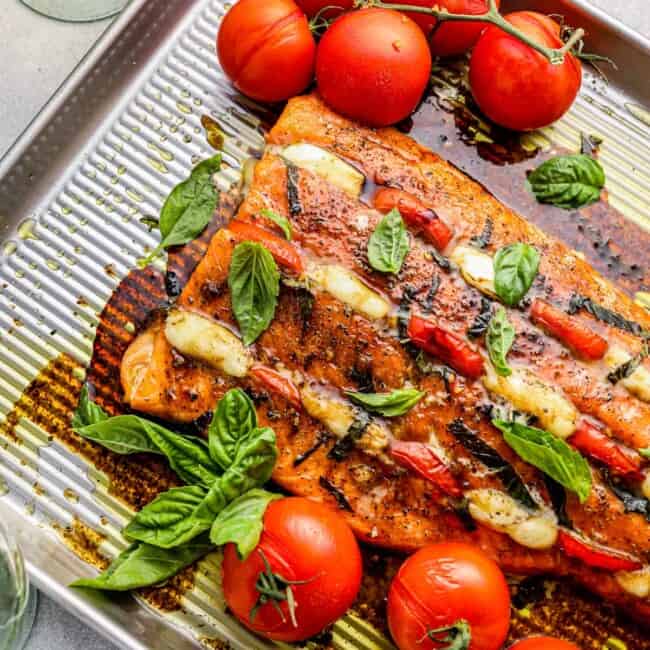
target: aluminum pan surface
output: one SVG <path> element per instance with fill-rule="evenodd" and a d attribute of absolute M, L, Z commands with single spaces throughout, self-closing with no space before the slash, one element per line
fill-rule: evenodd
<path fill-rule="evenodd" d="M 195 158 L 211 153 L 200 128 L 200 114 L 211 113 L 236 136 L 225 152 L 224 186 L 236 180 L 238 163 L 261 143 L 258 122 L 234 102 L 231 91 L 215 65 L 213 40 L 224 3 L 219 0 L 141 0 L 131 3 L 0 164 L 0 240 L 5 242 L 0 264 L 0 421 L 26 386 L 49 360 L 64 352 L 85 365 L 90 355 L 96 317 L 120 277 L 125 275 L 145 248 L 155 245 L 156 239 L 139 221 L 140 216 L 155 215 L 169 189 L 184 176 Z M 126 598 L 116 601 L 64 588 L 73 577 L 91 571 L 51 533 L 50 522 L 68 525 L 76 518 L 107 534 L 102 550 L 111 555 L 120 548 L 119 530 L 129 513 L 111 496 L 100 475 L 24 419 L 15 428 L 20 440 L 0 449 L 0 511 L 19 530 L 34 582 L 125 648 L 174 648 L 190 646 L 189 634 L 230 639 L 235 648 L 265 647 L 223 615 L 209 588 L 216 575 L 215 562 L 207 562 L 206 574 L 186 603 L 185 611 L 167 620 Z M 510 0 L 507 9 L 535 6 L 546 12 L 565 13 L 588 28 L 602 53 L 616 58 L 620 65 L 608 90 L 596 82 L 586 86 L 570 115 L 545 135 L 561 145 L 573 141 L 581 126 L 588 124 L 592 132 L 607 132 L 609 146 L 603 151 L 612 202 L 630 218 L 647 227 L 650 220 L 650 156 L 647 145 L 650 127 L 625 107 L 650 104 L 650 84 L 641 71 L 650 69 L 650 43 L 583 2 Z M 64 497 L 70 489 L 79 497 L 74 504 Z M 80 295 L 88 302 L 83 309 L 77 304 Z"/>

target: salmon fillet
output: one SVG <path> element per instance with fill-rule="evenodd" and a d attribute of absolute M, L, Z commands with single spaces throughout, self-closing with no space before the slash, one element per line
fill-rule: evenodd
<path fill-rule="evenodd" d="M 521 218 L 452 166 L 395 129 L 367 130 L 331 112 L 316 95 L 292 99 L 268 138 L 267 150 L 256 168 L 253 183 L 236 216 L 235 224 L 251 224 L 271 233 L 272 225 L 261 214 L 270 209 L 291 221 L 294 248 L 305 266 L 304 273 L 285 273 L 274 320 L 254 344 L 241 352 L 243 372 L 235 373 L 173 348 L 163 316 L 155 320 L 126 351 L 122 371 L 125 399 L 133 409 L 183 423 L 201 417 L 234 384 L 252 394 L 260 421 L 276 430 L 280 455 L 272 478 L 289 492 L 321 499 L 339 507 L 361 539 L 385 547 L 409 551 L 436 540 L 465 540 L 479 545 L 507 571 L 516 574 L 549 573 L 571 576 L 597 593 L 644 618 L 650 613 L 649 595 L 623 587 L 620 573 L 595 569 L 561 551 L 557 544 L 545 549 L 523 544 L 498 526 L 470 520 L 466 507 L 435 484 L 392 462 L 380 434 L 388 430 L 390 439 L 435 444 L 464 495 L 504 492 L 504 480 L 498 472 L 491 472 L 455 432 L 460 425 L 506 460 L 532 495 L 550 512 L 553 499 L 543 474 L 520 459 L 490 422 L 494 407 L 525 398 L 479 378 L 464 376 L 433 359 L 433 371 L 426 369 L 398 326 L 403 309 L 432 319 L 478 354 L 483 347 L 466 336 L 484 307 L 486 295 L 451 261 L 489 226 L 490 236 L 480 254 L 493 256 L 500 247 L 519 241 L 534 245 L 541 255 L 539 274 L 526 299 L 507 313 L 518 334 L 508 361 L 544 387 L 569 415 L 553 419 L 542 403 L 536 415 L 561 429 L 586 420 L 631 454 L 650 446 L 650 403 L 645 400 L 642 380 L 649 363 L 640 357 L 635 381 L 608 382 L 608 356 L 587 363 L 572 352 L 563 340 L 536 325 L 528 312 L 534 298 L 573 312 L 573 317 L 630 359 L 643 351 L 650 317 L 624 294 L 595 273 L 580 257 Z M 568 492 L 564 509 L 576 532 L 598 547 L 638 560 L 646 572 L 650 555 L 650 522 L 639 512 L 631 512 L 613 490 L 600 462 L 590 458 L 594 485 L 585 504 Z M 398 277 L 376 272 L 367 263 L 368 238 L 384 215 L 373 207 L 373 194 L 385 187 L 418 199 L 451 233 L 439 250 L 416 231 L 411 232 L 409 253 Z M 217 232 L 173 309 L 200 317 L 202 323 L 219 324 L 225 337 L 238 334 L 228 288 L 230 261 L 238 239 L 234 225 Z M 343 404 L 345 391 L 385 392 L 406 386 L 416 387 L 427 394 L 411 411 L 386 423 L 379 417 L 372 435 L 367 424 L 356 442 L 339 454 L 332 451 L 344 439 L 321 403 Z M 362 174 L 364 190 L 359 195 L 309 163 L 301 166 L 287 160 L 289 146 L 298 144 L 317 145 Z M 341 289 L 351 277 L 389 309 L 384 317 L 356 303 Z M 269 369 L 298 392 L 302 406 L 286 392 L 275 390 L 255 368 Z M 640 490 L 647 462 L 640 459 L 633 489 Z M 322 281 L 324 269 L 338 269 L 333 282 Z"/>

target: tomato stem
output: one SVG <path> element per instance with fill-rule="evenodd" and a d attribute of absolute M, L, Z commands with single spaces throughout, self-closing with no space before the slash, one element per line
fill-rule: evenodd
<path fill-rule="evenodd" d="M 446 643 L 449 644 L 439 649 L 441 650 L 468 650 L 471 643 L 471 629 L 469 623 L 462 618 L 451 625 L 435 629 L 428 630 L 426 634 L 421 641 L 428 638 L 436 643 Z"/>
<path fill-rule="evenodd" d="M 296 616 L 296 604 L 292 588 L 293 585 L 299 585 L 311 582 L 314 578 L 307 580 L 288 580 L 278 574 L 274 573 L 266 556 L 260 547 L 258 550 L 264 564 L 264 570 L 259 573 L 255 586 L 259 595 L 257 600 L 250 612 L 250 620 L 254 621 L 256 615 L 260 607 L 270 602 L 278 613 L 283 623 L 286 623 L 286 618 L 280 606 L 281 602 L 286 601 L 288 607 L 290 619 L 294 628 L 298 627 Z"/>
<path fill-rule="evenodd" d="M 419 13 L 433 16 L 439 21 L 480 22 L 493 24 L 545 56 L 552 65 L 559 65 L 563 63 L 566 55 L 583 37 L 585 33 L 582 28 L 576 29 L 561 48 L 550 48 L 540 44 L 507 21 L 499 11 L 495 0 L 488 0 L 488 11 L 483 14 L 454 14 L 443 8 L 414 6 L 388 2 L 381 0 L 355 0 L 355 8 L 374 7 L 412 13 Z"/>

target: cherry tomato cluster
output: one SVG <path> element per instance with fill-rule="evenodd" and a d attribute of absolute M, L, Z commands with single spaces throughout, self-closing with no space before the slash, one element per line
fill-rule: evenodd
<path fill-rule="evenodd" d="M 244 560 L 239 557 L 234 545 L 225 546 L 222 584 L 228 607 L 244 625 L 261 636 L 277 641 L 290 642 L 302 641 L 317 634 L 340 618 L 354 603 L 361 585 L 362 563 L 360 550 L 350 527 L 341 515 L 318 502 L 303 497 L 291 497 L 273 501 L 265 513 L 261 538 L 255 550 Z M 441 543 L 425 547 L 406 559 L 393 580 L 389 591 L 387 607 L 388 625 L 394 640 L 400 650 L 431 650 L 444 647 L 466 650 L 499 650 L 507 639 L 510 616 L 510 596 L 505 578 L 495 562 L 476 547 L 460 543 Z M 570 643 L 546 637 L 534 637 L 511 646 L 511 650 L 580 650 Z"/>
<path fill-rule="evenodd" d="M 430 14 L 405 10 L 409 6 L 444 9 L 451 14 L 483 15 L 488 9 L 488 0 L 400 0 L 401 11 L 379 7 L 356 9 L 355 0 L 239 0 L 224 17 L 217 39 L 217 51 L 222 68 L 240 92 L 260 102 L 277 102 L 286 100 L 305 91 L 315 79 L 321 96 L 333 110 L 373 127 L 385 126 L 405 119 L 415 110 L 427 87 L 431 72 L 432 56 L 459 55 L 473 48 L 470 61 L 469 80 L 474 99 L 485 115 L 499 125 L 516 130 L 536 129 L 556 121 L 573 103 L 581 84 L 581 66 L 575 55 L 567 51 L 562 63 L 551 63 L 548 58 L 525 42 L 496 25 L 483 22 L 439 21 Z M 528 10 L 505 15 L 505 20 L 527 38 L 546 48 L 559 50 L 563 45 L 560 25 L 545 15 Z M 324 21 L 332 21 L 318 44 L 313 31 Z"/>

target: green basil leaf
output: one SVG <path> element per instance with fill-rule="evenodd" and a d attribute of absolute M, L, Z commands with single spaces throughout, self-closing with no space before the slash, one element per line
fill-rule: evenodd
<path fill-rule="evenodd" d="M 501 420 L 493 420 L 493 424 L 503 432 L 505 440 L 523 460 L 539 469 L 567 489 L 576 493 L 582 503 L 590 494 L 592 482 L 591 471 L 588 462 L 565 442 L 559 438 L 543 430 L 516 422 L 508 422 Z"/>
<path fill-rule="evenodd" d="M 393 417 L 403 415 L 416 405 L 425 394 L 425 392 L 410 388 L 393 390 L 391 393 L 365 393 L 346 391 L 346 395 L 355 403 L 363 407 L 369 412 L 378 413 L 386 417 Z"/>
<path fill-rule="evenodd" d="M 522 243 L 515 243 L 499 249 L 494 258 L 495 284 L 496 293 L 503 302 L 510 306 L 516 305 L 526 294 L 530 288 L 537 274 L 540 260 L 539 252 L 532 246 Z"/>
<path fill-rule="evenodd" d="M 70 585 L 72 587 L 81 587 L 112 591 L 127 591 L 138 588 L 161 584 L 214 549 L 214 545 L 209 540 L 209 536 L 205 535 L 192 542 L 171 550 L 161 549 L 150 545 L 138 543 L 132 545 L 120 554 L 104 572 L 95 578 L 91 579 L 80 579 Z"/>
<path fill-rule="evenodd" d="M 263 528 L 263 517 L 270 502 L 282 496 L 259 489 L 252 489 L 233 501 L 219 513 L 211 528 L 210 539 L 215 545 L 220 546 L 230 542 L 235 543 L 240 558 L 245 560 L 258 544 Z"/>
<path fill-rule="evenodd" d="M 219 193 L 212 179 L 213 175 L 221 169 L 221 155 L 219 154 L 211 158 L 203 161 L 194 167 L 188 179 L 180 183 L 171 191 L 162 208 L 159 221 L 162 240 L 158 247 L 141 262 L 142 266 L 147 264 L 163 250 L 171 246 L 185 244 L 199 236 L 213 217 L 217 204 Z"/>
<path fill-rule="evenodd" d="M 150 438 L 143 419 L 134 415 L 121 415 L 104 419 L 86 426 L 78 427 L 73 426 L 73 430 L 82 437 L 97 443 L 114 452 L 122 455 L 144 452 L 160 454 L 161 452 L 157 445 Z"/>
<path fill-rule="evenodd" d="M 551 204 L 566 209 L 576 209 L 600 200 L 601 191 L 605 183 L 605 174 L 602 166 L 599 161 L 587 155 L 581 154 L 573 154 L 555 157 L 543 163 L 527 177 L 527 185 L 535 196 L 538 202 Z"/>
<path fill-rule="evenodd" d="M 639 449 L 639 454 L 644 457 L 650 459 L 650 448 L 641 448 L 643 449 Z"/>
<path fill-rule="evenodd" d="M 257 426 L 257 418 L 254 406 L 247 394 L 240 389 L 231 389 L 220 400 L 209 427 L 209 448 L 212 459 L 216 462 L 225 470 L 231 465 L 235 458 L 241 442 L 248 437 Z"/>
<path fill-rule="evenodd" d="M 409 238 L 399 210 L 393 209 L 381 220 L 370 237 L 368 245 L 368 260 L 373 269 L 387 273 L 399 273 L 409 249 Z"/>
<path fill-rule="evenodd" d="M 508 319 L 506 310 L 501 306 L 492 317 L 489 324 L 486 336 L 486 344 L 490 359 L 497 373 L 501 376 L 507 377 L 511 375 L 512 371 L 507 362 L 507 355 L 513 344 L 515 339 L 516 333 L 514 328 Z"/>
<path fill-rule="evenodd" d="M 167 457 L 172 468 L 185 483 L 190 484 L 212 485 L 221 475 L 221 468 L 214 462 L 210 456 L 207 443 L 200 438 L 184 436 L 170 431 L 164 427 L 148 421 L 140 419 L 150 439 Z"/>
<path fill-rule="evenodd" d="M 280 275 L 275 261 L 269 251 L 260 244 L 251 242 L 244 242 L 237 245 L 233 252 L 228 280 L 233 311 L 240 328 L 244 344 L 248 345 L 255 341 L 268 326 L 274 317 L 279 291 Z"/>
<path fill-rule="evenodd" d="M 269 428 L 256 428 L 240 446 L 232 465 L 225 471 L 219 483 L 227 497 L 228 502 L 233 500 L 250 489 L 264 485 L 270 479 L 278 454 L 275 432 Z"/>
<path fill-rule="evenodd" d="M 292 237 L 292 230 L 290 222 L 283 216 L 271 210 L 267 209 L 262 209 L 260 214 L 277 225 L 283 232 L 287 240 L 291 241 Z"/>
<path fill-rule="evenodd" d="M 109 418 L 109 416 L 102 408 L 89 398 L 88 388 L 87 384 L 84 384 L 81 391 L 77 408 L 73 414 L 71 422 L 72 427 L 75 431 L 86 426 L 100 422 Z"/>
<path fill-rule="evenodd" d="M 124 536 L 131 540 L 136 540 L 162 548 L 173 548 L 188 542 L 203 532 L 209 529 L 214 519 L 206 509 L 201 507 L 208 493 L 207 488 L 197 485 L 173 488 L 161 494 L 137 513 L 123 531 Z"/>

